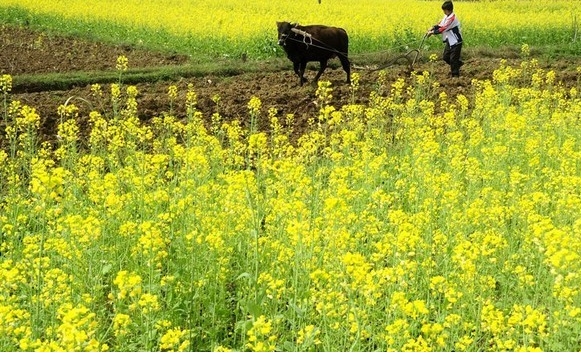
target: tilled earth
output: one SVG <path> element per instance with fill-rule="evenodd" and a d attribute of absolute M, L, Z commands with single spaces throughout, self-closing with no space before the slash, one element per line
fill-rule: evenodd
<path fill-rule="evenodd" d="M 219 112 L 225 120 L 240 119 L 245 125 L 248 114 L 248 103 L 252 96 L 260 98 L 265 113 L 270 108 L 276 108 L 281 118 L 290 113 L 295 114 L 295 129 L 299 134 L 305 128 L 307 117 L 317 113 L 315 87 L 309 83 L 300 87 L 289 60 L 287 70 L 246 73 L 234 76 L 216 76 L 182 78 L 174 81 L 148 82 L 136 84 L 139 93 L 137 98 L 139 118 L 145 121 L 153 117 L 162 115 L 170 110 L 168 87 L 175 84 L 178 88 L 178 97 L 171 107 L 176 117 L 183 117 L 185 109 L 185 96 L 188 84 L 193 84 L 198 100 L 198 108 L 208 120 L 213 113 Z M 78 71 L 114 71 L 117 57 L 123 55 L 127 57 L 131 68 L 150 67 L 187 64 L 190 58 L 183 55 L 151 52 L 128 45 L 111 45 L 8 26 L 0 26 L 0 74 L 20 75 L 73 72 Z M 90 110 L 104 107 L 110 109 L 106 102 L 97 102 L 91 94 L 91 89 L 89 85 L 60 91 L 18 92 L 11 94 L 10 98 L 35 108 L 41 117 L 43 134 L 50 140 L 58 120 L 57 107 L 68 101 L 75 104 L 80 110 L 80 119 L 86 119 Z M 441 84 L 438 92 L 445 91 L 450 97 L 461 93 L 468 96 L 474 92 L 471 83 L 473 79 L 491 79 L 493 71 L 498 67 L 502 53 L 494 57 L 485 57 L 467 48 L 464 52 L 464 63 L 461 78 L 447 78 L 448 68 L 443 62 L 428 62 L 423 54 L 413 68 L 417 71 L 429 71 Z M 345 73 L 335 62 L 336 69 L 328 68 L 320 79 L 332 81 L 333 87 L 333 105 L 338 108 L 350 102 L 352 98 L 349 86 L 345 84 Z M 365 103 L 371 91 L 376 85 L 379 72 L 360 68 L 364 63 L 354 55 L 351 60 L 356 66 L 351 70 L 360 74 L 360 86 L 355 103 Z M 575 63 L 564 59 L 540 64 L 556 71 L 558 80 L 571 84 L 576 81 Z M 400 77 L 409 78 L 409 66 L 400 64 L 386 68 L 388 83 L 392 83 Z M 307 78 L 313 79 L 318 64 L 309 67 Z M 103 92 L 108 91 L 108 85 L 103 85 Z"/>

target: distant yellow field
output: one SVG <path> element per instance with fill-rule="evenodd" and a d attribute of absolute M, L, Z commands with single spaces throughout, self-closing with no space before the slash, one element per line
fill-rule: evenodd
<path fill-rule="evenodd" d="M 250 1 L 242 0 L 188 0 L 184 1 L 172 0 L 144 1 L 138 0 L 117 1 L 109 0 L 98 0 L 89 2 L 82 0 L 61 1 L 13 0 L 3 0 L 0 7 L 16 6 L 42 14 L 56 14 L 68 18 L 94 20 L 106 20 L 133 26 L 164 30 L 177 35 L 216 36 L 242 40 L 274 30 L 274 22 L 282 20 L 303 23 L 320 23 L 341 26 L 353 35 L 373 38 L 378 36 L 405 31 L 420 33 L 439 20 L 442 14 L 440 9 L 441 1 L 396 0 L 392 1 L 380 0 L 359 1 L 355 0 L 322 0 L 320 5 L 317 0 L 276 1 L 267 0 Z M 494 35 L 504 31 L 508 37 L 523 27 L 538 30 L 556 29 L 561 30 L 573 28 L 576 14 L 578 10 L 578 1 L 508 0 L 500 1 L 456 2 L 456 11 L 468 33 L 477 31 L 483 35 Z"/>

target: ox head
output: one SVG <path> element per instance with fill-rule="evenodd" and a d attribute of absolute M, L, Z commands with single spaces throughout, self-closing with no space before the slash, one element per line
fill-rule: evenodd
<path fill-rule="evenodd" d="M 278 44 L 282 46 L 286 45 L 286 40 L 291 33 L 292 33 L 291 30 L 295 25 L 288 22 L 277 22 L 278 36 Z"/>

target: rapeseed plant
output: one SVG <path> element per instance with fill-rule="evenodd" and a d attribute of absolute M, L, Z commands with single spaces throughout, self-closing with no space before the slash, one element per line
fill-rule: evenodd
<path fill-rule="evenodd" d="M 56 29 L 74 32 L 90 27 L 93 35 L 119 40 L 119 33 L 126 33 L 123 39 L 167 50 L 179 50 L 184 53 L 208 53 L 212 57 L 239 57 L 241 53 L 247 53 L 252 57 L 269 57 L 282 53 L 276 48 L 273 24 L 281 19 L 306 23 L 324 23 L 343 26 L 351 36 L 350 51 L 356 53 L 387 50 L 406 51 L 417 46 L 426 28 L 439 18 L 434 15 L 434 3 L 403 0 L 394 0 L 390 2 L 393 8 L 404 8 L 415 15 L 408 18 L 406 28 L 399 27 L 400 15 L 397 11 L 386 11 L 385 1 L 369 0 L 363 6 L 355 0 L 350 0 L 335 4 L 321 3 L 317 5 L 318 11 L 313 11 L 309 0 L 303 0 L 299 3 L 274 3 L 266 1 L 243 1 L 227 0 L 219 2 L 209 1 L 177 3 L 170 0 L 163 0 L 146 6 L 138 0 L 127 1 L 121 5 L 108 0 L 95 1 L 89 5 L 85 1 L 76 0 L 64 4 L 57 1 L 5 0 L 2 7 L 14 7 L 30 12 L 30 16 L 41 16 L 44 23 Z M 526 1 L 503 0 L 501 4 L 485 2 L 470 2 L 459 5 L 457 10 L 468 33 L 471 44 L 476 46 L 495 47 L 527 41 L 522 47 L 523 56 L 529 53 L 531 45 L 551 43 L 567 45 L 571 43 L 571 26 L 576 14 L 568 0 L 553 0 L 549 7 L 541 0 Z M 116 68 L 121 72 L 127 69 L 127 58 L 122 55 L 117 60 Z M 436 48 L 436 41 L 424 41 L 423 46 Z"/>
<path fill-rule="evenodd" d="M 268 351 L 274 351 L 276 346 L 275 344 L 276 342 L 277 336 L 272 333 L 272 322 L 268 320 L 262 315 L 252 322 L 252 326 L 249 331 L 248 329 L 247 336 L 248 344 L 247 342 L 246 346 L 253 351 L 263 352 Z"/>
<path fill-rule="evenodd" d="M 581 320 L 580 243 L 581 226 L 578 191 L 581 181 L 578 119 L 581 101 L 531 60 L 514 68 L 503 62 L 490 80 L 473 82 L 474 95 L 449 96 L 440 92 L 430 73 L 415 73 L 408 79 L 379 83 L 368 105 L 331 106 L 332 85 L 321 80 L 316 96 L 320 109 L 312 119 L 312 130 L 291 144 L 293 116 L 279 116 L 256 96 L 248 104 L 248 119 L 255 119 L 251 126 L 216 116 L 210 130 L 204 126 L 194 86 L 188 86 L 185 98 L 188 109 L 185 118 L 166 114 L 145 125 L 137 119 L 136 88 L 112 85 L 114 100 L 105 103 L 117 109 L 90 112 L 90 134 L 86 149 L 79 143 L 78 112 L 73 105 L 62 106 L 57 145 L 37 144 L 38 116 L 31 107 L 9 102 L 6 135 L 10 141 L 0 153 L 0 316 L 0 347 L 6 350 L 400 350 L 575 350 Z M 175 88 L 167 88 L 175 100 L 183 99 Z M 92 99 L 102 99 L 95 85 Z M 271 135 L 257 127 L 270 125 Z"/>
<path fill-rule="evenodd" d="M 182 330 L 179 328 L 175 328 L 173 329 L 169 329 L 160 339 L 160 346 L 159 346 L 162 351 L 183 351 L 187 350 L 190 345 L 190 341 L 185 337 L 188 337 L 188 330 Z"/>

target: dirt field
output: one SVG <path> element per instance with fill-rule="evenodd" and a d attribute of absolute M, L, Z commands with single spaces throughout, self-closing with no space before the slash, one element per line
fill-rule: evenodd
<path fill-rule="evenodd" d="M 178 101 L 174 106 L 174 111 L 178 117 L 183 116 L 186 87 L 192 82 L 198 97 L 198 107 L 208 119 L 213 113 L 218 112 L 226 119 L 240 118 L 243 122 L 247 114 L 247 104 L 252 96 L 260 97 L 265 110 L 272 107 L 277 108 L 280 117 L 290 113 L 295 113 L 296 130 L 300 131 L 308 115 L 315 113 L 315 88 L 309 84 L 299 87 L 297 77 L 292 71 L 292 64 L 288 61 L 288 70 L 250 73 L 227 77 L 213 76 L 198 78 L 183 78 L 177 81 L 137 83 L 139 117 L 144 121 L 169 110 L 168 87 L 173 84 L 179 87 Z M 82 71 L 115 70 L 116 59 L 120 54 L 127 57 L 131 68 L 186 64 L 189 60 L 188 56 L 157 53 L 136 49 L 128 45 L 108 45 L 33 31 L 23 28 L 0 26 L 0 74 L 10 73 L 13 77 L 24 74 L 62 73 Z M 489 79 L 503 57 L 501 52 L 493 57 L 484 57 L 466 47 L 463 55 L 465 63 L 460 78 L 447 78 L 448 67 L 441 62 L 433 63 L 428 62 L 426 53 L 422 53 L 421 60 L 413 67 L 418 71 L 429 70 L 441 84 L 441 90 L 452 96 L 461 93 L 469 96 L 472 92 L 471 79 Z M 25 92 L 12 94 L 11 98 L 36 108 L 42 119 L 43 131 L 48 139 L 54 132 L 55 123 L 58 119 L 57 108 L 68 99 L 79 107 L 81 116 L 87 116 L 93 106 L 77 97 L 90 101 L 90 85 L 62 91 Z M 349 102 L 350 95 L 349 88 L 345 83 L 345 74 L 336 61 L 335 69 L 327 69 L 321 79 L 331 81 L 334 87 L 333 104 L 338 108 Z M 567 84 L 576 81 L 576 63 L 565 60 L 541 62 L 542 67 L 555 69 L 558 78 Z M 359 103 L 365 102 L 377 79 L 378 72 L 353 68 L 361 77 Z M 399 77 L 409 77 L 408 65 L 395 65 L 387 68 L 388 82 L 393 82 Z M 358 65 L 366 64 L 353 55 L 352 62 Z M 220 98 L 220 104 L 216 105 L 212 99 L 217 94 Z M 307 77 L 312 79 L 317 71 L 309 70 Z M 104 92 L 109 88 L 103 85 Z"/>

